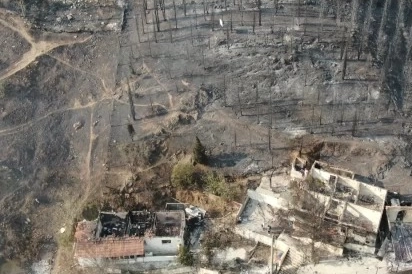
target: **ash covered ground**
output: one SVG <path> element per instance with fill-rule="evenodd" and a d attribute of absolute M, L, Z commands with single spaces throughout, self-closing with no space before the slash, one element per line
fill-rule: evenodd
<path fill-rule="evenodd" d="M 412 38 L 410 14 L 412 6 L 408 1 L 213 1 L 162 2 L 126 1 L 2 1 L 0 5 L 0 31 L 2 52 L 0 62 L 0 260 L 11 260 L 27 267 L 34 261 L 47 258 L 56 274 L 74 265 L 64 236 L 58 232 L 63 226 L 70 232 L 74 220 L 82 219 L 89 205 L 112 209 L 159 208 L 178 194 L 170 185 L 170 170 L 176 161 L 190 153 L 196 135 L 204 143 L 215 167 L 232 177 L 249 176 L 269 169 L 288 165 L 291 152 L 302 147 L 324 160 L 352 170 L 371 182 L 408 194 L 412 160 L 411 133 L 412 98 L 410 88 L 410 53 Z"/>

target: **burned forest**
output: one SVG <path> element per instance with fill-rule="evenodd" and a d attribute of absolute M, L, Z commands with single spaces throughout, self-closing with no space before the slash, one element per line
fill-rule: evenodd
<path fill-rule="evenodd" d="M 400 273 L 411 269 L 412 232 L 409 217 L 412 201 L 412 2 L 403 0 L 19 0 L 0 0 L 0 236 L 0 274 L 127 273 L 213 273 Z"/>

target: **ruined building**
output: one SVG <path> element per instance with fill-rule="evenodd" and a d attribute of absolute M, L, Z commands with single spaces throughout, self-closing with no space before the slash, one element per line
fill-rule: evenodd
<path fill-rule="evenodd" d="M 274 263 L 285 272 L 296 270 L 299 266 L 308 262 L 341 257 L 343 253 L 343 248 L 371 254 L 376 254 L 378 246 L 384 237 L 381 230 L 381 225 L 387 193 L 385 189 L 361 182 L 355 178 L 355 174 L 350 171 L 334 167 L 326 163 L 315 161 L 311 167 L 303 160 L 298 158 L 293 162 L 289 176 L 284 173 L 274 173 L 263 176 L 260 186 L 254 190 L 248 190 L 248 195 L 237 215 L 237 225 L 234 231 L 245 238 L 254 240 L 273 247 L 279 259 Z"/>
<path fill-rule="evenodd" d="M 175 211 L 164 211 L 154 212 L 142 211 L 120 212 L 101 212 L 96 221 L 82 221 L 77 224 L 75 235 L 75 257 L 80 265 L 84 267 L 89 266 L 98 266 L 106 263 L 124 264 L 167 261 L 174 261 L 179 251 L 179 247 L 184 244 L 185 222 L 185 216 L 184 211 Z"/>

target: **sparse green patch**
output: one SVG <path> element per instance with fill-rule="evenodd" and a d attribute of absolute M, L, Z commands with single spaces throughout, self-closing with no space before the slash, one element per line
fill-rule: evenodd
<path fill-rule="evenodd" d="M 196 186 L 195 178 L 197 177 L 195 175 L 196 169 L 192 164 L 188 163 L 177 163 L 173 168 L 171 178 L 171 182 L 174 187 L 182 189 L 192 188 L 192 187 Z"/>
<path fill-rule="evenodd" d="M 89 204 L 85 206 L 82 211 L 82 217 L 87 220 L 90 221 L 97 219 L 99 213 L 99 209 L 98 209 L 97 205 L 93 204 Z"/>
<path fill-rule="evenodd" d="M 193 255 L 190 252 L 189 248 L 188 248 L 185 246 L 181 246 L 179 249 L 178 260 L 182 265 L 191 266 L 193 265 L 194 261 Z"/>

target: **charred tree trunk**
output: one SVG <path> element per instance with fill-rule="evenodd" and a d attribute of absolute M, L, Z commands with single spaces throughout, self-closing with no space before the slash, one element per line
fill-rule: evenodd
<path fill-rule="evenodd" d="M 154 21 L 155 21 L 153 13 L 152 12 L 152 16 L 153 24 L 152 22 L 153 30 L 154 38 L 156 43 L 158 42 L 157 39 L 156 29 L 156 25 Z"/>
<path fill-rule="evenodd" d="M 140 35 L 139 30 L 138 15 L 137 13 L 135 17 L 136 30 L 138 38 L 139 43 L 141 43 Z"/>
<path fill-rule="evenodd" d="M 158 33 L 159 31 L 160 33 L 160 24 L 158 12 L 158 7 L 157 0 L 154 0 L 154 9 L 155 21 Z"/>
<path fill-rule="evenodd" d="M 256 20 L 255 16 L 255 12 L 253 10 L 253 33 L 255 33 L 255 22 L 256 24 L 255 20 L 256 22 L 255 18 Z"/>
<path fill-rule="evenodd" d="M 387 43 L 386 43 L 384 38 L 385 34 L 386 23 L 388 16 L 388 9 L 391 3 L 391 0 L 385 0 L 385 3 L 382 17 L 378 34 L 377 43 L 377 48 L 378 46 L 377 52 L 378 50 L 378 57 L 382 62 L 385 57 L 386 47 Z"/>
<path fill-rule="evenodd" d="M 232 10 L 230 13 L 230 29 L 232 33 L 233 31 L 233 26 L 232 21 L 233 23 L 232 18 Z"/>
<path fill-rule="evenodd" d="M 347 52 L 348 44 L 346 41 L 345 46 L 343 59 L 342 70 L 342 80 L 346 79 L 345 78 L 347 65 Z"/>
<path fill-rule="evenodd" d="M 214 31 L 215 17 L 214 9 L 212 6 L 211 22 L 212 20 L 212 31 Z"/>
<path fill-rule="evenodd" d="M 369 31 L 371 23 L 372 13 L 375 2 L 375 0 L 370 0 L 369 3 L 363 28 L 361 36 L 360 49 L 358 55 L 358 60 L 359 60 L 363 51 L 368 48 L 369 40 Z"/>
<path fill-rule="evenodd" d="M 165 21 L 166 21 L 165 6 L 164 0 L 162 0 L 160 1 L 162 13 L 163 19 Z"/>
<path fill-rule="evenodd" d="M 175 29 L 177 29 L 177 16 L 176 9 L 175 0 L 173 0 L 174 15 L 175 25 Z"/>
<path fill-rule="evenodd" d="M 143 12 L 146 24 L 148 24 L 147 13 L 146 13 L 148 9 L 147 0 L 143 0 Z"/>
<path fill-rule="evenodd" d="M 238 87 L 238 94 L 237 92 L 238 101 L 238 105 L 239 111 L 241 116 L 243 116 L 242 110 L 242 106 L 240 96 L 240 91 Z M 243 90 L 243 83 L 240 88 L 241 89 Z"/>

